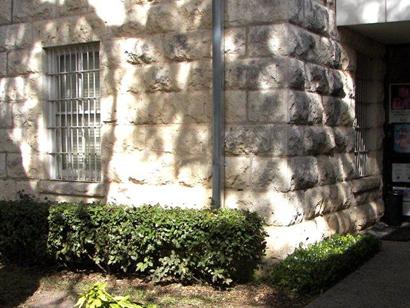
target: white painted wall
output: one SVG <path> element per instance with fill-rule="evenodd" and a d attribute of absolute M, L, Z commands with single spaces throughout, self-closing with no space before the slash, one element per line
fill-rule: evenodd
<path fill-rule="evenodd" d="M 337 26 L 350 25 L 355 25 L 403 21 L 410 20 L 410 0 L 336 0 L 337 10 Z"/>

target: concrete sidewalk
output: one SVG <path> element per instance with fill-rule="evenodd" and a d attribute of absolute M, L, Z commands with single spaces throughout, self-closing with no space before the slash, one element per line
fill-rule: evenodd
<path fill-rule="evenodd" d="M 410 308 L 410 242 L 396 242 L 384 241 L 382 245 L 382 250 L 372 259 L 358 270 L 347 277 L 307 306 L 309 308 L 318 308 L 322 307 L 331 308 L 341 307 L 346 308 L 368 308 L 366 307 L 376 308 L 380 307 L 387 308 Z"/>

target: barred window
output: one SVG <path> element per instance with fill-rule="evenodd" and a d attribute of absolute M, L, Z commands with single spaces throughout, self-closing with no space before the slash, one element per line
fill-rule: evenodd
<path fill-rule="evenodd" d="M 47 59 L 48 101 L 48 126 L 52 140 L 51 159 L 51 174 L 52 178 L 60 180 L 97 182 L 101 180 L 101 123 L 100 110 L 99 43 L 92 43 L 58 47 L 46 49 Z"/>
<path fill-rule="evenodd" d="M 355 164 L 358 171 L 359 176 L 368 176 L 368 170 L 367 166 L 368 162 L 368 151 L 366 137 L 366 120 L 367 110 L 366 99 L 368 95 L 369 91 L 369 82 L 358 78 L 356 81 L 356 94 L 355 111 L 356 115 L 355 124 Z"/>

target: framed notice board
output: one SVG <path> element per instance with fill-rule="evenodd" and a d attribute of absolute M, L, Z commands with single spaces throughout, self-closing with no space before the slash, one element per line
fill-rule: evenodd
<path fill-rule="evenodd" d="M 410 83 L 398 83 L 396 84 L 390 84 L 389 110 L 389 123 L 410 123 Z"/>

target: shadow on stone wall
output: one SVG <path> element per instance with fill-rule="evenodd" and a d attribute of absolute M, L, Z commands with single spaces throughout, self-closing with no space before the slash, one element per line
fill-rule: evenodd
<path fill-rule="evenodd" d="M 131 1 L 120 2 L 116 8 L 120 21 L 107 6 L 101 10 L 96 1 L 67 1 L 55 4 L 39 0 L 23 4 L 14 21 L 36 20 L 34 42 L 29 43 L 33 28 L 25 24 L 17 24 L 6 34 L 8 53 L 8 74 L 17 78 L 2 78 L 2 89 L 13 112 L 11 119 L 15 124 L 1 130 L 2 140 L 11 140 L 4 144 L 7 159 L 9 181 L 30 182 L 28 193 L 39 195 L 36 178 L 47 179 L 47 165 L 42 132 L 47 112 L 39 79 L 41 70 L 33 66 L 33 56 L 41 63 L 42 46 L 95 41 L 100 41 L 101 60 L 101 106 L 103 110 L 102 169 L 106 197 L 76 196 L 78 201 L 84 199 L 137 204 L 152 200 L 169 205 L 208 205 L 210 201 L 211 164 L 211 68 L 210 45 L 211 21 L 209 0 L 191 0 L 161 4 L 135 4 Z M 243 122 L 227 124 L 226 151 L 232 162 L 227 168 L 238 168 L 242 156 L 250 162 L 227 188 L 237 190 L 240 195 L 235 206 L 255 210 L 267 218 L 278 212 L 284 221 L 269 221 L 274 225 L 288 226 L 308 220 L 309 224 L 293 229 L 296 237 L 308 242 L 320 240 L 324 233 L 316 230 L 345 231 L 354 219 L 378 213 L 360 209 L 353 217 L 348 210 L 352 205 L 350 181 L 357 178 L 352 151 L 351 135 L 354 118 L 354 91 L 350 75 L 341 71 L 342 52 L 339 45 L 327 39 L 326 14 L 322 9 L 302 18 L 309 21 L 308 32 L 301 36 L 296 27 L 289 27 L 286 38 L 295 42 L 294 49 L 286 52 L 253 48 L 253 52 L 226 63 L 226 91 L 244 91 L 248 104 L 261 103 Z M 281 30 L 255 34 L 255 45 L 267 38 L 280 35 Z M 288 230 L 281 229 L 271 239 L 286 244 Z M 276 116 L 276 104 L 284 104 L 286 119 L 270 118 Z M 64 19 L 40 23 L 42 19 L 63 13 Z M 62 184 L 62 191 L 72 191 L 72 183 Z M 5 123 L 10 120 L 10 112 L 1 113 Z M 313 218 L 339 211 L 338 215 Z M 246 177 L 247 184 L 239 184 Z M 47 197 L 57 197 L 49 192 Z"/>
<path fill-rule="evenodd" d="M 9 57 L 8 78 L 3 78 L 2 91 L 11 108 L 0 115 L 11 122 L 6 131 L 2 130 L 5 149 L 7 153 L 7 166 L 16 170 L 8 174 L 8 182 L 18 179 L 22 183 L 31 178 L 32 193 L 38 196 L 37 178 L 47 179 L 47 150 L 44 146 L 46 118 L 47 113 L 44 95 L 40 80 L 43 52 L 40 47 L 100 40 L 101 64 L 101 107 L 104 111 L 102 132 L 103 164 L 102 170 L 106 194 L 110 196 L 111 186 L 125 184 L 142 186 L 148 185 L 161 187 L 174 184 L 184 187 L 209 187 L 211 163 L 211 129 L 210 125 L 211 101 L 211 59 L 210 54 L 211 0 L 193 0 L 156 5 L 149 3 L 142 5 L 127 1 L 119 3 L 116 8 L 120 20 L 117 25 L 109 25 L 108 21 L 113 15 L 108 7 L 92 1 L 69 1 L 53 4 L 47 1 L 34 1 L 27 3 L 17 3 L 14 8 L 14 22 L 33 22 L 34 28 L 29 24 L 15 24 L 7 31 L 5 39 Z M 60 19 L 41 21 L 60 14 L 66 15 Z M 121 188 L 114 190 L 113 195 L 121 195 Z M 67 183 L 67 191 L 72 191 L 71 184 Z M 117 155 L 117 166 L 112 162 Z M 79 194 L 77 199 L 87 199 Z M 115 198 L 105 199 L 111 203 Z M 138 203 L 138 199 L 127 201 Z M 91 194 L 88 199 L 96 200 Z M 22 134 L 16 139 L 16 133 Z M 21 56 L 16 59 L 16 52 Z"/>

